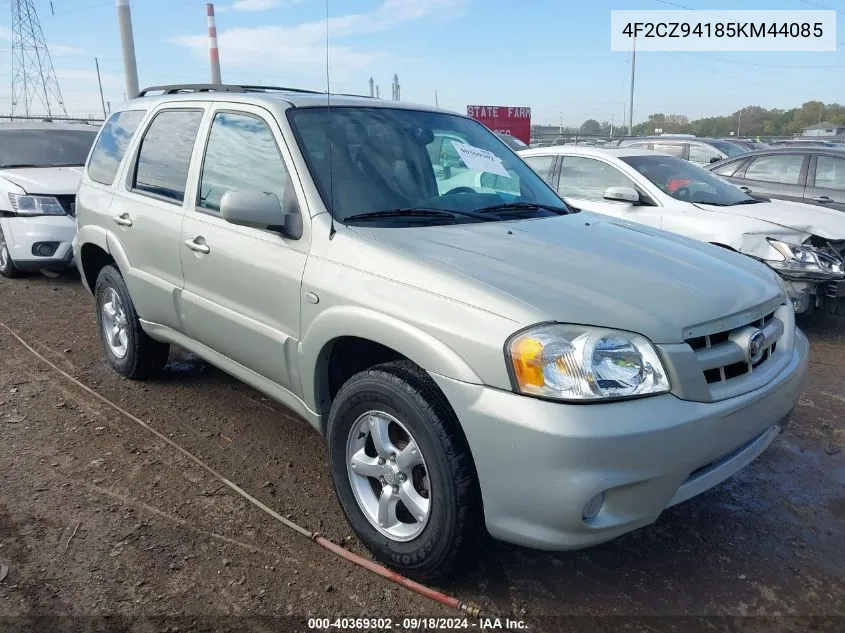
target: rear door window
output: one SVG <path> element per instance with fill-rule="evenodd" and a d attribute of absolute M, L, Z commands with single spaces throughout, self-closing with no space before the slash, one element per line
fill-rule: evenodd
<path fill-rule="evenodd" d="M 817 163 L 815 177 L 815 187 L 819 188 L 830 189 L 845 191 L 845 159 L 823 155 L 817 157 Z"/>
<path fill-rule="evenodd" d="M 754 160 L 746 170 L 745 179 L 791 185 L 798 185 L 805 156 L 801 154 L 779 154 L 777 155 L 763 156 Z"/>
<path fill-rule="evenodd" d="M 142 110 L 128 110 L 115 113 L 107 120 L 91 154 L 87 170 L 88 175 L 91 180 L 106 185 L 110 185 L 114 182 L 119 166 L 132 139 L 146 111 Z"/>
<path fill-rule="evenodd" d="M 158 113 L 147 130 L 140 147 L 132 185 L 134 191 L 148 194 L 179 203 L 183 203 L 192 153 L 199 127 L 203 114 L 203 110 L 165 110 Z"/>

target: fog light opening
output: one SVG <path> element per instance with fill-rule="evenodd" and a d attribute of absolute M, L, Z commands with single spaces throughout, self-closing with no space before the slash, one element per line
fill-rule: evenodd
<path fill-rule="evenodd" d="M 590 499 L 585 505 L 582 511 L 582 519 L 585 521 L 589 521 L 595 518 L 599 513 L 603 507 L 605 499 L 604 492 L 601 492 Z"/>
<path fill-rule="evenodd" d="M 36 256 L 45 257 L 53 256 L 58 248 L 60 242 L 38 242 L 32 245 L 32 254 Z"/>

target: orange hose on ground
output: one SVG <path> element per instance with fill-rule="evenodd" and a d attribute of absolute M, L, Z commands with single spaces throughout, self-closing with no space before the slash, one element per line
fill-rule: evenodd
<path fill-rule="evenodd" d="M 249 502 L 287 527 L 314 541 L 327 550 L 355 564 L 414 592 L 422 596 L 475 618 L 480 617 L 481 608 L 473 603 L 466 603 L 411 580 L 376 563 L 361 557 L 283 517 L 208 465 L 181 446 L 143 421 L 84 384 L 60 368 L 37 351 L 5 323 L 0 322 L 0 326 L 7 331 L 26 349 L 36 357 L 73 384 L 168 444 Z"/>

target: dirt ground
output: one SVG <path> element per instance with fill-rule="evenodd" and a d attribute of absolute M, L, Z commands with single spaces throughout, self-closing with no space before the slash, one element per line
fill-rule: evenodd
<path fill-rule="evenodd" d="M 39 361 L 0 327 L 0 566 L 0 630 L 263 631 L 308 630 L 307 617 L 393 617 L 393 630 L 402 630 L 401 617 L 455 616 L 446 609 L 333 556 L 256 509 L 168 445 L 82 391 Z M 499 615 L 526 622 L 534 630 L 759 630 L 764 632 L 845 629 L 845 320 L 804 323 L 811 344 L 811 379 L 791 426 L 756 462 L 730 480 L 695 499 L 666 511 L 653 525 L 602 546 L 578 552 L 548 554 L 489 541 L 479 570 L 440 590 Z M 142 384 L 121 380 L 106 366 L 96 335 L 93 301 L 75 278 L 56 280 L 35 276 L 18 280 L 0 279 L 0 319 L 62 369 L 168 436 L 279 513 L 362 555 L 366 553 L 349 530 L 334 496 L 321 439 L 305 422 L 236 380 L 177 350 L 164 378 Z"/>

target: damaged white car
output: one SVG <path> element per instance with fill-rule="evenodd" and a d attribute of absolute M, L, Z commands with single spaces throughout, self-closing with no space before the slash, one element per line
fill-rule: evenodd
<path fill-rule="evenodd" d="M 737 251 L 766 263 L 784 279 L 796 313 L 806 313 L 821 309 L 845 317 L 845 213 L 805 204 L 753 196 L 718 176 L 685 160 L 647 150 L 590 148 L 573 146 L 558 146 L 519 151 L 523 159 L 551 185 L 567 203 L 575 207 L 666 230 Z"/>

